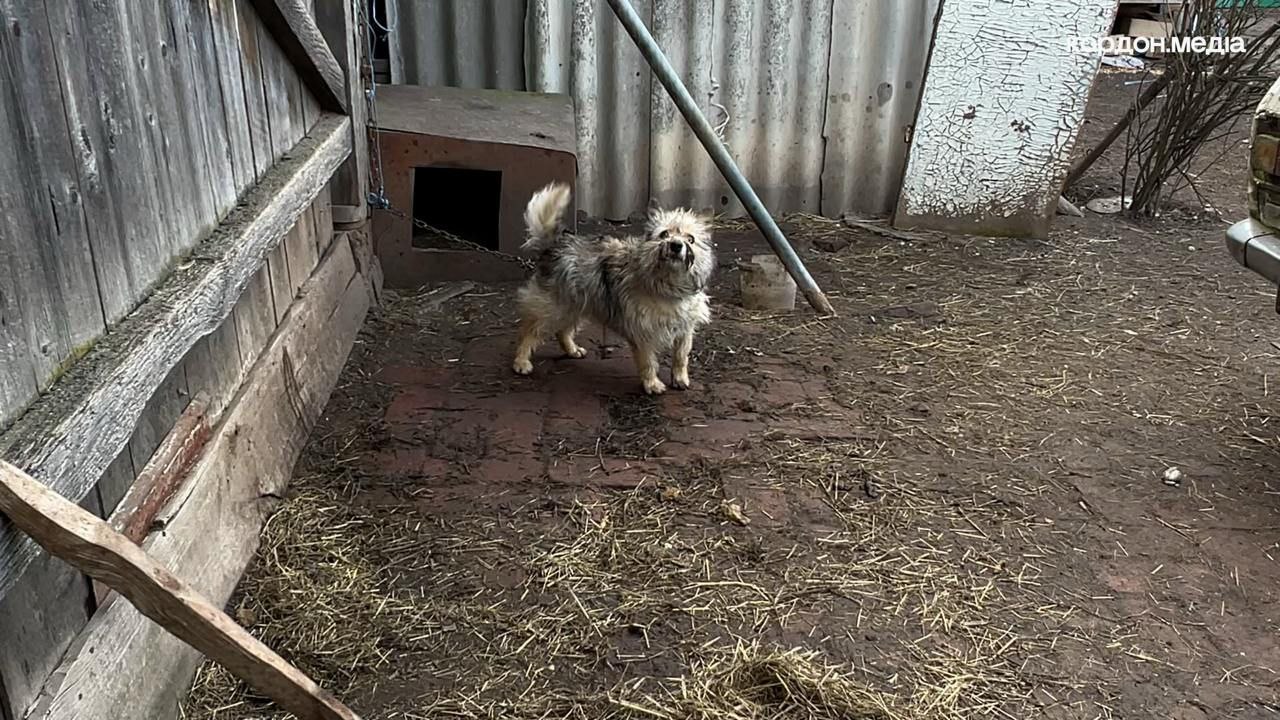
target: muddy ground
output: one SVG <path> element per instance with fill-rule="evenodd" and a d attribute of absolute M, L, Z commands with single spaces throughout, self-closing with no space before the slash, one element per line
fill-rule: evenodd
<path fill-rule="evenodd" d="M 1214 211 L 1192 194 L 1158 219 L 1061 218 L 1047 242 L 931 236 L 902 240 L 806 218 L 785 224 L 840 314 L 822 321 L 801 305 L 793 313 L 754 315 L 739 308 L 731 258 L 761 249 L 756 233 L 733 223 L 718 234 L 724 265 L 715 287 L 717 323 L 697 341 L 693 388 L 651 400 L 641 395 L 625 352 L 587 332 L 588 359 L 563 360 L 547 345 L 530 380 L 510 374 L 511 287 L 481 287 L 441 303 L 438 287 L 396 296 L 372 316 L 231 609 L 250 628 L 369 718 L 1264 718 L 1279 715 L 1280 438 L 1273 412 L 1280 331 L 1271 287 L 1234 264 L 1221 244 L 1226 221 L 1243 215 L 1244 146 L 1206 174 L 1201 189 Z M 205 666 L 186 710 L 187 718 L 274 717 L 269 706 L 216 668 Z M 1093 97 L 1081 147 L 1103 133 L 1136 89 L 1109 72 Z M 1118 190 L 1111 155 L 1072 193 L 1079 202 Z"/>

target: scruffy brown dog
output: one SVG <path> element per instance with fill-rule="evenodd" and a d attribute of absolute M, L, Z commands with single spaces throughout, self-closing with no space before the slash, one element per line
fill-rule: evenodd
<path fill-rule="evenodd" d="M 684 209 L 651 211 L 644 236 L 616 237 L 580 237 L 563 231 L 563 216 L 571 200 L 568 186 L 554 182 L 534 194 L 526 209 L 525 220 L 529 236 L 523 246 L 538 253 L 536 270 L 519 292 L 520 330 L 513 368 L 518 375 L 532 373 L 531 355 L 547 334 L 554 333 L 565 353 L 579 359 L 587 354 L 573 339 L 577 330 L 587 320 L 595 321 L 628 340 L 646 394 L 660 394 L 668 388 L 658 377 L 658 355 L 673 349 L 672 386 L 689 388 L 689 358 L 696 329 L 710 322 L 709 300 L 704 290 L 715 266 L 709 218 Z"/>

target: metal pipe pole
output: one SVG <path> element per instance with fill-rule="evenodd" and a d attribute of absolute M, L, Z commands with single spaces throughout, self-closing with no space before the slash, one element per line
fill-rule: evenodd
<path fill-rule="evenodd" d="M 812 307 L 819 312 L 828 315 L 835 314 L 832 306 L 740 170 L 672 67 L 662 51 L 628 0 L 607 0 L 614 12 L 681 113 L 726 180 Z"/>

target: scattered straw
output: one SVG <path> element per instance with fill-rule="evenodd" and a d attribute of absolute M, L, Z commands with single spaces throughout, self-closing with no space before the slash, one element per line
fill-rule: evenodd
<path fill-rule="evenodd" d="M 1221 337 L 1244 329 L 1225 325 L 1213 287 L 1195 298 L 1179 294 L 1207 284 L 1202 266 L 1147 262 L 1159 252 L 1127 250 L 1105 234 L 1053 244 L 956 238 L 916 244 L 801 216 L 790 221 L 797 235 L 838 235 L 849 243 L 838 253 L 810 253 L 811 266 L 838 307 L 837 318 L 747 313 L 724 301 L 697 347 L 697 418 L 676 424 L 647 397 L 612 398 L 605 433 L 542 438 L 549 462 L 580 454 L 619 467 L 634 461 L 660 464 L 655 481 L 630 490 L 556 486 L 541 478 L 477 487 L 469 480 L 380 477 L 365 467 L 385 446 L 428 447 L 433 428 L 402 437 L 378 424 L 389 400 L 377 373 L 400 352 L 434 368 L 466 363 L 472 348 L 510 329 L 501 296 L 481 288 L 448 304 L 448 313 L 424 313 L 411 297 L 395 297 L 365 335 L 312 442 L 290 497 L 268 526 L 261 549 L 232 605 L 254 632 L 372 718 L 830 720 L 957 720 L 973 718 L 1112 717 L 1131 677 L 1171 676 L 1201 694 L 1200 678 L 1221 677 L 1237 692 L 1271 693 L 1269 670 L 1242 670 L 1203 639 L 1202 607 L 1224 622 L 1242 594 L 1227 580 L 1190 586 L 1171 569 L 1204 548 L 1193 518 L 1162 507 L 1167 525 L 1141 522 L 1148 492 L 1167 492 L 1151 468 L 1208 466 L 1226 452 L 1243 468 L 1268 468 L 1259 458 L 1277 446 L 1264 409 L 1241 398 L 1265 386 L 1244 376 Z M 185 717 L 222 720 L 273 717 L 268 706 L 218 669 L 204 667 Z M 757 431 L 739 440 L 690 440 L 699 429 L 743 418 Z M 478 370 L 466 376 L 472 394 L 508 392 L 505 376 Z M 1098 579 L 1101 567 L 1142 584 L 1123 597 Z M 440 449 L 462 470 L 493 447 Z M 1202 514 L 1222 495 L 1186 483 Z M 1154 305 L 1143 287 L 1183 287 Z M 672 458 L 679 443 L 694 444 L 705 459 Z M 731 279 L 722 278 L 717 297 L 731 297 Z M 1150 576 L 1156 554 L 1169 570 Z"/>

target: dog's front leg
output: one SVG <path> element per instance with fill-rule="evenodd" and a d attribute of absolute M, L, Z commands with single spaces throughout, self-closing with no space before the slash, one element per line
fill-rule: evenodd
<path fill-rule="evenodd" d="M 693 343 L 693 333 L 687 333 L 678 336 L 675 343 L 672 367 L 673 387 L 680 389 L 687 389 L 691 384 L 689 372 L 689 361 Z"/>
<path fill-rule="evenodd" d="M 663 394 L 666 390 L 666 385 L 658 378 L 658 361 L 657 354 L 651 346 L 632 342 L 631 348 L 638 372 L 646 394 L 653 395 Z"/>
<path fill-rule="evenodd" d="M 557 337 L 562 349 L 566 355 L 572 358 L 583 358 L 587 356 L 587 351 L 576 343 L 575 337 L 578 326 L 576 324 L 563 329 L 557 332 Z"/>
<path fill-rule="evenodd" d="M 544 326 L 541 319 L 528 313 L 521 320 L 517 348 L 512 366 L 515 373 L 521 375 L 529 375 L 533 372 L 532 354 L 541 342 Z"/>

